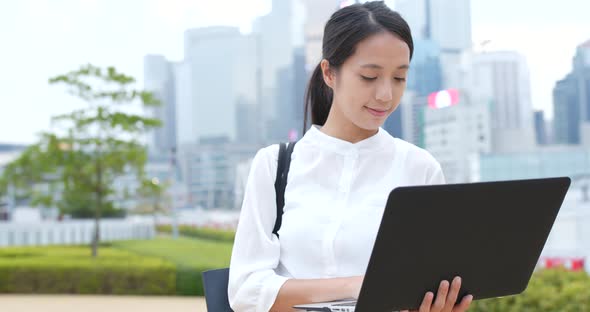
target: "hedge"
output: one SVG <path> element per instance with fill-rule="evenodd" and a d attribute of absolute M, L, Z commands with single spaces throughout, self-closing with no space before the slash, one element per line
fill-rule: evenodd
<path fill-rule="evenodd" d="M 590 277 L 584 272 L 572 272 L 561 269 L 550 269 L 538 271 L 534 274 L 526 290 L 522 294 L 508 297 L 475 301 L 469 312 L 545 312 L 554 311 L 567 312 L 590 311 Z"/>
<path fill-rule="evenodd" d="M 233 243 L 235 236 L 235 232 L 231 230 L 225 230 L 202 227 L 191 226 L 185 225 L 180 225 L 179 228 L 179 234 L 183 235 L 188 237 L 199 238 L 224 242 L 228 242 Z M 169 225 L 161 225 L 157 227 L 157 231 L 163 233 L 172 234 L 172 227 Z"/>
<path fill-rule="evenodd" d="M 0 293 L 32 293 L 55 294 L 109 294 L 132 295 L 172 295 L 176 293 L 176 269 L 174 264 L 166 260 L 153 257 L 144 257 L 130 252 L 103 247 L 99 251 L 99 256 L 95 259 L 91 257 L 89 246 L 60 247 L 32 247 L 4 248 L 0 249 Z"/>

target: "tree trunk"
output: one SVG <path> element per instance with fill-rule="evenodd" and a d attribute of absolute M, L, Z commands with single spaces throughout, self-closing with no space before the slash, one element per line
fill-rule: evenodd
<path fill-rule="evenodd" d="M 98 247 L 100 240 L 100 224 L 102 205 L 103 198 L 102 191 L 102 171 L 101 164 L 100 153 L 98 153 L 98 158 L 96 164 L 96 173 L 97 181 L 96 196 L 95 219 L 95 227 L 94 236 L 92 242 L 92 257 L 96 258 L 98 255 Z"/>
<path fill-rule="evenodd" d="M 100 236 L 99 223 L 99 218 L 95 216 L 95 224 L 94 235 L 92 241 L 92 247 L 91 245 L 92 251 L 92 257 L 96 258 L 98 255 L 98 244 Z"/>

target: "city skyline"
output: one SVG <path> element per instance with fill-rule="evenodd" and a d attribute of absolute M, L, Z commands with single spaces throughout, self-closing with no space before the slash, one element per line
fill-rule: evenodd
<path fill-rule="evenodd" d="M 82 105 L 62 89 L 48 86 L 47 79 L 90 62 L 98 66 L 111 65 L 137 79 L 138 86 L 142 86 L 143 68 L 143 56 L 147 54 L 160 54 L 173 61 L 182 59 L 184 30 L 191 28 L 218 25 L 238 26 L 245 33 L 250 32 L 254 18 L 267 13 L 270 8 L 270 1 L 254 0 L 247 3 L 234 0 L 232 10 L 243 14 L 227 14 L 222 5 L 201 1 L 130 1 L 122 3 L 86 0 L 82 1 L 26 1 L 2 4 L 3 8 L 0 12 L 0 33 L 9 47 L 0 59 L 0 83 L 6 88 L 0 94 L 0 104 L 3 110 L 0 116 L 0 143 L 33 143 L 36 139 L 36 133 L 48 129 L 50 116 L 70 111 Z M 563 12 L 546 21 L 543 12 L 552 12 L 555 8 L 544 3 L 525 1 L 510 5 L 511 10 L 498 10 L 507 6 L 507 1 L 473 1 L 472 9 L 473 41 L 476 45 L 484 39 L 492 41 L 486 49 L 516 50 L 526 57 L 530 68 L 533 109 L 544 109 L 547 116 L 552 116 L 552 90 L 556 81 L 561 80 L 571 69 L 572 59 L 578 45 L 590 38 L 590 28 L 583 19 L 584 6 L 590 6 L 583 1 L 565 0 L 560 7 Z M 96 27 L 106 16 L 111 21 Z M 536 6 L 534 11 L 530 10 L 532 2 Z"/>

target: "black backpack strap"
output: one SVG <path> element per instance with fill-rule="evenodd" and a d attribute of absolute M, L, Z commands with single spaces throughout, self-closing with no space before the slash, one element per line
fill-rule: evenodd
<path fill-rule="evenodd" d="M 228 298 L 228 292 L 229 268 L 207 271 L 202 273 L 203 282 L 206 300 L 207 310 L 219 312 L 232 312 Z M 284 203 L 284 194 L 286 187 L 292 152 L 296 143 L 292 141 L 287 148 L 285 143 L 280 144 L 277 168 L 277 176 L 275 181 L 275 185 L 277 209 L 277 216 L 273 232 L 278 238 L 278 230 L 281 228 Z"/>
<path fill-rule="evenodd" d="M 280 228 L 282 223 L 282 219 L 284 204 L 284 195 L 287 183 L 288 174 L 291 160 L 291 156 L 296 142 L 291 142 L 288 146 L 284 143 L 281 143 L 279 147 L 279 151 L 277 167 L 277 174 L 275 182 L 276 201 L 277 215 L 273 232 L 278 238 L 278 232 Z"/>

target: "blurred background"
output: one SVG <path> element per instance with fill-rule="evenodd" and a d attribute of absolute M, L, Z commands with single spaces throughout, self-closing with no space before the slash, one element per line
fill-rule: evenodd
<path fill-rule="evenodd" d="M 200 271 L 227 266 L 250 164 L 257 150 L 270 144 L 298 140 L 303 133 L 304 95 L 310 73 L 320 61 L 323 26 L 336 9 L 362 1 L 312 0 L 166 0 L 25 0 L 0 3 L 0 293 L 180 295 L 203 296 Z M 492 301 L 475 307 L 483 311 L 520 311 L 523 306 L 563 310 L 566 301 L 574 301 L 574 311 L 590 311 L 590 296 L 588 279 L 590 248 L 590 65 L 590 2 L 582 0 L 543 1 L 525 0 L 392 0 L 384 2 L 407 19 L 413 33 L 415 49 L 403 102 L 382 127 L 390 133 L 430 151 L 441 164 L 448 183 L 568 176 L 574 180 L 539 263 L 539 270 L 558 268 L 533 280 L 536 289 L 517 298 Z M 563 277 L 579 288 L 564 289 Z"/>

